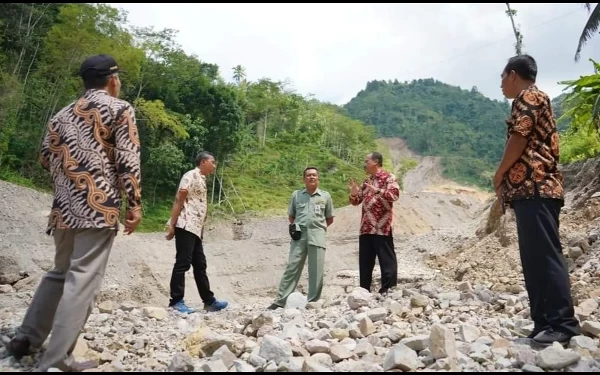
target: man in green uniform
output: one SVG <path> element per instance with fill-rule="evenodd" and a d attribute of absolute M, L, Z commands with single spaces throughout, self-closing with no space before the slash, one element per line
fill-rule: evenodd
<path fill-rule="evenodd" d="M 292 196 L 288 210 L 290 226 L 290 233 L 292 237 L 288 264 L 280 283 L 277 299 L 268 309 L 273 310 L 284 307 L 288 296 L 295 291 L 303 270 L 306 259 L 308 256 L 308 269 L 309 279 L 308 302 L 314 302 L 320 298 L 323 286 L 324 266 L 326 247 L 326 235 L 327 227 L 333 223 L 333 202 L 329 193 L 318 188 L 319 184 L 319 177 L 317 168 L 309 167 L 304 170 L 304 177 L 305 189 L 295 191 Z M 291 233 L 298 231 L 302 232 L 298 239 L 294 239 L 295 235 Z"/>

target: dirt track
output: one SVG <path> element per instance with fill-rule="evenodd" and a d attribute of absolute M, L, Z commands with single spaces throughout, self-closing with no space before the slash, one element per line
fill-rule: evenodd
<path fill-rule="evenodd" d="M 460 189 L 450 185 L 439 176 L 439 165 L 434 159 L 426 158 L 417 169 L 407 176 L 407 192 L 403 193 L 395 207 L 394 226 L 400 277 L 406 279 L 434 277 L 435 273 L 423 265 L 422 258 L 428 254 L 447 251 L 474 234 L 476 223 L 482 219 L 480 209 L 486 195 L 467 189 Z M 233 224 L 221 223 L 205 235 L 205 250 L 207 254 L 211 284 L 218 298 L 228 299 L 233 305 L 268 304 L 275 295 L 277 284 L 287 261 L 289 240 L 285 216 L 270 219 L 244 223 L 242 240 L 234 240 Z M 1 268 L 11 268 L 16 272 L 25 271 L 33 276 L 29 285 L 23 286 L 23 290 L 34 290 L 40 273 L 52 266 L 53 250 L 51 239 L 43 233 L 51 200 L 51 196 L 0 181 L 0 246 Z M 125 235 L 120 234 L 116 240 L 104 285 L 102 298 L 117 300 L 132 300 L 145 304 L 166 305 L 168 301 L 168 284 L 175 253 L 174 242 L 167 242 L 162 233 Z M 339 294 L 341 288 L 357 285 L 358 267 L 358 229 L 360 218 L 360 207 L 341 207 L 336 210 L 336 219 L 329 233 L 326 263 L 326 282 L 325 295 Z M 190 272 L 187 279 L 187 301 L 193 304 L 201 304 Z M 0 304 L 24 304 L 17 297 L 0 296 Z M 392 146 L 398 145 L 398 140 L 389 140 Z M 301 285 L 306 285 L 306 271 Z M 396 154 L 407 149 L 399 149 Z"/>

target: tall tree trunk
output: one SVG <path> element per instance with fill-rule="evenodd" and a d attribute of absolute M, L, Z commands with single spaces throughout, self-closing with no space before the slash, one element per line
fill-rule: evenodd
<path fill-rule="evenodd" d="M 521 33 L 516 26 L 514 20 L 514 15 L 516 15 L 516 10 L 512 10 L 509 3 L 506 3 L 507 9 L 506 13 L 507 13 L 510 18 L 512 25 L 513 31 L 515 35 L 516 41 L 515 48 L 517 56 L 522 54 L 522 43 L 523 37 Z"/>

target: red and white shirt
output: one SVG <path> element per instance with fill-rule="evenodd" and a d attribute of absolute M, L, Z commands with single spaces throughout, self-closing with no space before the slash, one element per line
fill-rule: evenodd
<path fill-rule="evenodd" d="M 393 211 L 393 202 L 399 200 L 400 190 L 399 185 L 394 175 L 388 172 L 382 170 L 365 180 L 359 189 L 359 194 L 355 197 L 350 196 L 349 200 L 350 204 L 356 206 L 362 203 L 362 217 L 361 221 L 360 234 L 371 234 L 387 236 L 391 234 Z M 367 182 L 375 187 L 381 189 L 381 193 L 374 191 L 367 187 Z"/>

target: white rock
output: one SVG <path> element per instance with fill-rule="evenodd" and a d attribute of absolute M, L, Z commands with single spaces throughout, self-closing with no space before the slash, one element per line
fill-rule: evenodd
<path fill-rule="evenodd" d="M 341 361 L 352 357 L 352 352 L 345 347 L 345 346 L 340 344 L 336 344 L 330 347 L 330 355 L 334 363 L 335 362 L 339 362 Z"/>
<path fill-rule="evenodd" d="M 329 353 L 330 348 L 330 344 L 328 342 L 320 340 L 312 340 L 308 342 L 307 342 L 305 346 L 307 351 L 311 354 L 320 353 Z"/>
<path fill-rule="evenodd" d="M 480 336 L 481 335 L 481 331 L 477 327 L 469 325 L 470 324 L 462 324 L 459 329 L 459 333 L 461 340 L 467 343 L 471 343 L 476 341 Z"/>
<path fill-rule="evenodd" d="M 388 371 L 396 369 L 399 369 L 403 371 L 411 371 L 416 370 L 419 366 L 419 360 L 416 352 L 401 343 L 399 343 L 392 347 L 390 351 L 386 355 L 383 364 L 383 370 Z"/>
<path fill-rule="evenodd" d="M 233 364 L 235 368 L 236 372 L 256 372 L 256 369 L 247 363 L 241 360 L 235 360 L 233 363 Z"/>
<path fill-rule="evenodd" d="M 211 361 L 202 365 L 202 370 L 205 372 L 226 372 L 229 370 L 228 369 L 225 365 L 222 360 L 214 360 L 216 361 Z"/>
<path fill-rule="evenodd" d="M 211 360 L 222 360 L 225 365 L 227 368 L 231 368 L 233 366 L 234 362 L 237 358 L 228 348 L 226 345 L 223 345 L 212 354 Z"/>
<path fill-rule="evenodd" d="M 586 333 L 596 337 L 600 336 L 600 322 L 590 321 L 584 321 L 582 324 L 581 329 L 583 333 Z"/>
<path fill-rule="evenodd" d="M 269 361 L 273 361 L 278 364 L 282 362 L 286 361 L 293 357 L 292 347 L 290 343 L 271 335 L 265 335 L 262 342 L 259 353 L 259 356 Z"/>
<path fill-rule="evenodd" d="M 440 324 L 435 324 L 431 330 L 429 345 L 433 358 L 437 360 L 437 359 L 448 358 L 446 357 L 454 358 L 456 355 L 456 345 L 455 338 L 453 332 L 449 329 Z"/>
<path fill-rule="evenodd" d="M 364 306 L 368 306 L 371 300 L 372 296 L 370 292 L 365 289 L 361 288 L 355 288 L 348 297 L 347 302 L 351 309 L 355 310 L 359 308 Z"/>
<path fill-rule="evenodd" d="M 308 302 L 307 301 L 307 297 L 302 294 L 298 292 L 294 292 L 287 297 L 285 308 L 288 309 L 298 309 L 303 310 L 305 309 Z"/>
<path fill-rule="evenodd" d="M 580 355 L 572 350 L 565 350 L 559 343 L 555 343 L 550 347 L 548 347 L 539 353 L 537 359 L 537 366 L 543 369 L 554 370 L 560 370 L 576 363 L 581 359 Z"/>

